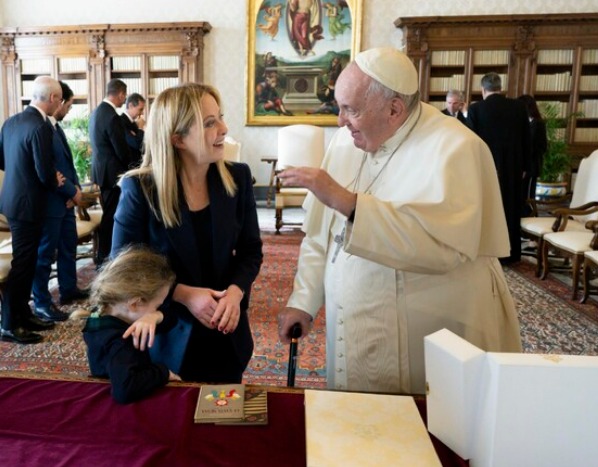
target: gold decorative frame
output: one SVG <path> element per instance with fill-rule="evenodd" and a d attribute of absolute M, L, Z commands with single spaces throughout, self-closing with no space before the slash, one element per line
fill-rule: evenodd
<path fill-rule="evenodd" d="M 337 108 L 333 99 L 334 83 L 339 72 L 361 48 L 362 0 L 248 0 L 248 54 L 246 78 L 247 91 L 246 120 L 247 125 L 264 126 L 299 124 L 311 124 L 323 126 L 333 126 L 337 124 Z M 308 4 L 309 13 L 296 13 Z"/>

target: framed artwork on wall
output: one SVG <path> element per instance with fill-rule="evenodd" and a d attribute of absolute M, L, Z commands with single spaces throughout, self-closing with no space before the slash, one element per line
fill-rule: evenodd
<path fill-rule="evenodd" d="M 334 87 L 339 74 L 360 49 L 361 36 L 362 0 L 248 0 L 248 26 L 247 95 L 246 125 L 263 126 L 305 124 L 334 126 L 337 122 L 338 107 L 334 98 Z"/>

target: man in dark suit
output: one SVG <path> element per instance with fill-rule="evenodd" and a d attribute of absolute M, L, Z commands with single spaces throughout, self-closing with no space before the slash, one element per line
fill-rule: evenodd
<path fill-rule="evenodd" d="M 35 314 L 40 318 L 52 321 L 65 321 L 69 315 L 63 312 L 53 303 L 48 287 L 52 264 L 56 258 L 58 280 L 61 304 L 67 304 L 75 300 L 88 297 L 88 293 L 77 288 L 76 254 L 78 239 L 74 206 L 81 202 L 82 196 L 80 185 L 66 137 L 59 123 L 70 110 L 73 103 L 73 92 L 67 84 L 60 82 L 63 99 L 61 105 L 49 119 L 53 126 L 53 153 L 55 166 L 65 177 L 64 185 L 55 192 L 48 193 L 46 216 L 38 252 L 38 256 L 33 285 L 33 294 L 35 306 Z"/>
<path fill-rule="evenodd" d="M 525 105 L 519 101 L 501 95 L 502 85 L 500 76 L 494 72 L 484 75 L 481 81 L 482 93 L 484 100 L 473 104 L 469 107 L 467 122 L 468 126 L 486 142 L 492 153 L 496 167 L 509 234 L 511 252 L 510 256 L 500 261 L 504 264 L 520 261 L 521 257 L 521 246 L 520 223 L 523 206 L 521 192 L 521 184 L 526 172 L 531 169 L 529 124 Z"/>
<path fill-rule="evenodd" d="M 125 83 L 118 79 L 111 79 L 107 85 L 107 96 L 103 101 L 92 113 L 90 117 L 89 128 L 90 140 L 92 148 L 92 179 L 100 188 L 100 200 L 103 212 L 101 222 L 98 229 L 98 252 L 95 261 L 98 267 L 108 258 L 111 248 L 114 217 L 120 194 L 120 189 L 117 184 L 119 176 L 129 169 L 132 162 L 125 135 L 125 129 L 122 121 L 117 112 L 126 100 L 127 88 Z"/>
<path fill-rule="evenodd" d="M 64 182 L 64 178 L 55 168 L 52 153 L 52 129 L 47 120 L 47 115 L 52 115 L 60 105 L 62 100 L 62 91 L 59 82 L 47 76 L 40 76 L 34 82 L 31 103 L 24 111 L 11 117 L 4 123 L 0 136 L 0 169 L 6 171 L 0 197 L 0 210 L 7 218 L 11 229 L 13 257 L 2 300 L 0 340 L 27 344 L 42 341 L 42 336 L 32 331 L 50 329 L 54 324 L 43 321 L 33 315 L 28 303 L 31 292 L 36 266 L 38 248 L 40 241 L 45 217 L 48 194 Z"/>
<path fill-rule="evenodd" d="M 466 118 L 462 111 L 464 104 L 464 100 L 462 92 L 455 90 L 449 90 L 446 96 L 446 108 L 441 112 L 449 116 L 455 117 L 462 123 L 466 124 Z"/>
<path fill-rule="evenodd" d="M 120 115 L 125 127 L 125 136 L 133 162 L 131 168 L 139 166 L 142 158 L 142 147 L 144 135 L 145 120 L 143 116 L 146 100 L 138 93 L 132 93 L 127 98 L 125 105 L 125 111 Z"/>

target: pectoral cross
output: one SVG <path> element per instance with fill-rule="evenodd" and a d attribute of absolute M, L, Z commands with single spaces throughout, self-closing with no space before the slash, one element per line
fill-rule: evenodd
<path fill-rule="evenodd" d="M 345 228 L 344 226 L 340 234 L 334 236 L 334 242 L 337 244 L 333 255 L 332 262 L 333 263 L 335 263 L 337 257 L 344 243 L 345 232 Z"/>

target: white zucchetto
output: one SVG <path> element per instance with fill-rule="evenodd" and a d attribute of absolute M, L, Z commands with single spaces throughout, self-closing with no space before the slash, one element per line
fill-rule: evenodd
<path fill-rule="evenodd" d="M 361 52 L 355 56 L 355 62 L 362 72 L 394 91 L 406 95 L 412 95 L 418 91 L 418 75 L 415 67 L 407 55 L 392 47 L 382 47 L 378 48 L 374 48 Z"/>

